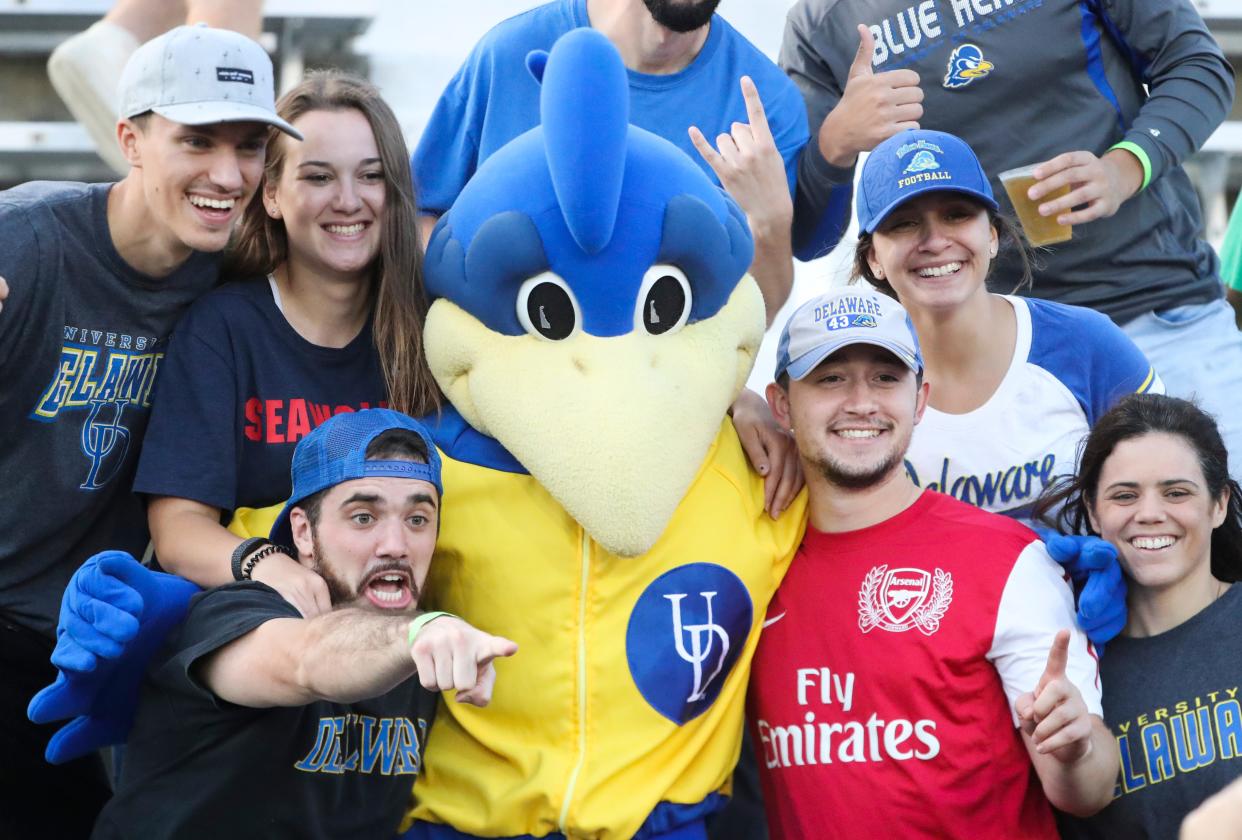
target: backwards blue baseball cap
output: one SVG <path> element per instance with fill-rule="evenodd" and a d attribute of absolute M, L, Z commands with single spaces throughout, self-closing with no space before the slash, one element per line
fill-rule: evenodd
<path fill-rule="evenodd" d="M 974 197 L 993 210 L 998 207 L 987 176 L 970 146 L 960 138 L 944 132 L 919 129 L 901 132 L 881 143 L 871 152 L 864 163 L 858 186 L 856 205 L 861 232 L 870 233 L 896 208 L 917 195 L 934 191 L 954 191 Z"/>
<path fill-rule="evenodd" d="M 776 380 L 786 373 L 794 380 L 802 379 L 831 354 L 849 345 L 868 344 L 880 347 L 894 354 L 916 374 L 923 371 L 923 361 L 916 332 L 907 313 L 897 300 L 864 286 L 850 286 L 817 297 L 800 306 L 788 320 L 783 330 L 777 352 Z"/>
<path fill-rule="evenodd" d="M 289 517 L 291 509 L 316 493 L 350 480 L 372 477 L 392 477 L 422 480 L 432 484 L 442 499 L 441 460 L 435 445 L 422 425 L 405 414 L 389 409 L 367 409 L 355 412 L 345 412 L 331 417 L 300 441 L 295 450 L 291 468 L 292 488 L 291 497 L 273 524 L 269 538 L 279 545 L 293 545 Z M 414 433 L 422 439 L 428 454 L 428 463 L 366 459 L 366 449 L 378 435 L 393 429 L 403 429 Z"/>

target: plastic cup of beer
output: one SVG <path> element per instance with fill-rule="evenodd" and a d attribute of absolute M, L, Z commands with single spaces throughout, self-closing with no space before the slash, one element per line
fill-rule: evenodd
<path fill-rule="evenodd" d="M 1054 216 L 1040 216 L 1039 205 L 1069 194 L 1070 184 L 1046 195 L 1038 201 L 1032 201 L 1028 196 L 1028 189 L 1038 182 L 1033 175 L 1035 164 L 999 173 L 999 177 L 1015 210 L 1029 243 L 1035 247 L 1069 241 L 1072 237 L 1072 225 L 1060 225 Z"/>

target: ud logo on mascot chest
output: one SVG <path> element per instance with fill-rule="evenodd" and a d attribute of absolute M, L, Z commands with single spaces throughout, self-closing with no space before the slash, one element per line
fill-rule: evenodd
<path fill-rule="evenodd" d="M 631 673 L 645 701 L 674 723 L 683 724 L 709 708 L 740 654 L 752 623 L 753 609 L 747 589 L 738 576 L 719 564 L 697 563 L 676 568 L 660 576 L 645 590 L 631 614 L 626 639 L 626 652 Z"/>

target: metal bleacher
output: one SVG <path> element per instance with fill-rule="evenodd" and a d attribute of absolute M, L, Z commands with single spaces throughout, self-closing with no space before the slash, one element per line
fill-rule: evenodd
<path fill-rule="evenodd" d="M 62 41 L 92 24 L 111 8 L 112 0 L 0 0 L 0 188 L 39 178 L 97 181 L 115 177 L 95 152 L 85 130 L 71 119 L 46 79 L 46 58 Z M 378 10 L 380 0 L 268 0 L 264 4 L 264 34 L 261 42 L 273 56 L 278 89 L 284 90 L 299 81 L 306 66 L 338 66 L 365 73 L 365 60 L 353 51 L 353 40 L 367 29 Z"/>

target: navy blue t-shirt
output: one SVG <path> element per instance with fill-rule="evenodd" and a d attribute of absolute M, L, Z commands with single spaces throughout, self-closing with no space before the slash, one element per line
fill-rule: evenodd
<path fill-rule="evenodd" d="M 196 252 L 166 278 L 149 277 L 128 264 L 115 247 L 107 216 L 110 185 L 34 182 L 0 193 L 0 273 L 11 289 L 0 316 L 0 614 L 54 640 L 61 595 L 72 574 L 94 553 L 112 547 L 140 555 L 149 540 L 141 503 L 130 491 L 151 404 L 153 386 L 162 367 L 168 336 L 189 305 L 212 287 L 218 276 L 217 256 Z"/>
<path fill-rule="evenodd" d="M 291 490 L 290 466 L 296 442 L 333 414 L 387 405 L 387 393 L 369 322 L 348 345 L 340 349 L 317 346 L 298 335 L 276 306 L 268 280 L 261 277 L 223 285 L 193 305 L 178 326 L 162 365 L 135 483 L 136 492 L 190 499 L 230 512 L 239 507 L 263 508 L 286 500 Z"/>

